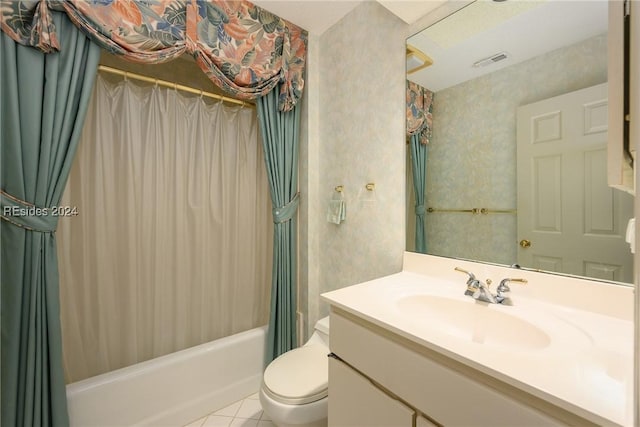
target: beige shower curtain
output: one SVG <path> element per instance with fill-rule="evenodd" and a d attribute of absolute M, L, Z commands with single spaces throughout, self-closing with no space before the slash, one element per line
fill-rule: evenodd
<path fill-rule="evenodd" d="M 272 254 L 271 207 L 263 156 L 258 135 L 255 110 L 204 101 L 200 96 L 191 97 L 172 90 L 153 86 L 141 87 L 127 81 L 112 83 L 99 75 L 88 113 L 81 142 L 62 203 L 70 215 L 60 219 L 58 234 L 63 342 L 66 380 L 71 382 L 216 339 L 267 323 Z"/>

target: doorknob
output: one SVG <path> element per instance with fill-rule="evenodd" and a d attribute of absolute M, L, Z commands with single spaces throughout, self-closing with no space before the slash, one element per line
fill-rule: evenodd
<path fill-rule="evenodd" d="M 531 241 L 530 241 L 526 239 L 522 239 L 519 243 L 519 245 L 523 248 L 529 248 L 531 245 Z"/>

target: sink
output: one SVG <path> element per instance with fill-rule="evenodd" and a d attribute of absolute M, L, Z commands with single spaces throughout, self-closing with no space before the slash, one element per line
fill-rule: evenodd
<path fill-rule="evenodd" d="M 550 345 L 551 340 L 548 334 L 532 323 L 510 314 L 504 311 L 513 308 L 480 303 L 470 298 L 464 300 L 432 295 L 408 295 L 396 300 L 396 306 L 400 313 L 411 316 L 418 321 L 437 330 L 441 333 L 454 336 L 478 344 L 525 349 L 542 349 Z"/>

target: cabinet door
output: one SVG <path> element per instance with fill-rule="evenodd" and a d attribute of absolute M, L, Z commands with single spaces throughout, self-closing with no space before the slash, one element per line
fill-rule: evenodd
<path fill-rule="evenodd" d="M 329 413 L 328 424 L 333 427 L 363 426 L 372 427 L 412 427 L 415 414 L 413 410 L 385 393 L 365 377 L 361 375 L 341 361 L 334 358 L 329 358 Z"/>
<path fill-rule="evenodd" d="M 625 158 L 625 148 L 630 151 L 631 156 L 635 158 L 635 147 L 632 139 L 625 141 L 625 127 L 629 126 L 632 115 L 625 103 L 625 93 L 630 95 L 634 93 L 625 81 L 625 70 L 629 71 L 631 66 L 624 52 L 634 54 L 630 43 L 634 43 L 625 35 L 625 23 L 626 7 L 632 7 L 634 2 L 627 3 L 622 1 L 610 1 L 609 5 L 608 22 L 608 81 L 609 85 L 608 94 L 609 101 L 608 110 L 608 180 L 610 186 L 634 194 L 635 190 L 634 175 L 633 169 Z"/>
<path fill-rule="evenodd" d="M 418 416 L 416 420 L 416 427 L 438 427 L 438 426 L 426 418 L 422 416 Z"/>

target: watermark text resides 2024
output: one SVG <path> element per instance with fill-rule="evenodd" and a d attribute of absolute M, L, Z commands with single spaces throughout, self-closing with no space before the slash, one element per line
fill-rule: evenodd
<path fill-rule="evenodd" d="M 50 208 L 33 206 L 26 207 L 22 206 L 3 206 L 2 215 L 6 217 L 44 216 L 78 216 L 78 209 L 74 206 L 55 206 Z"/>

